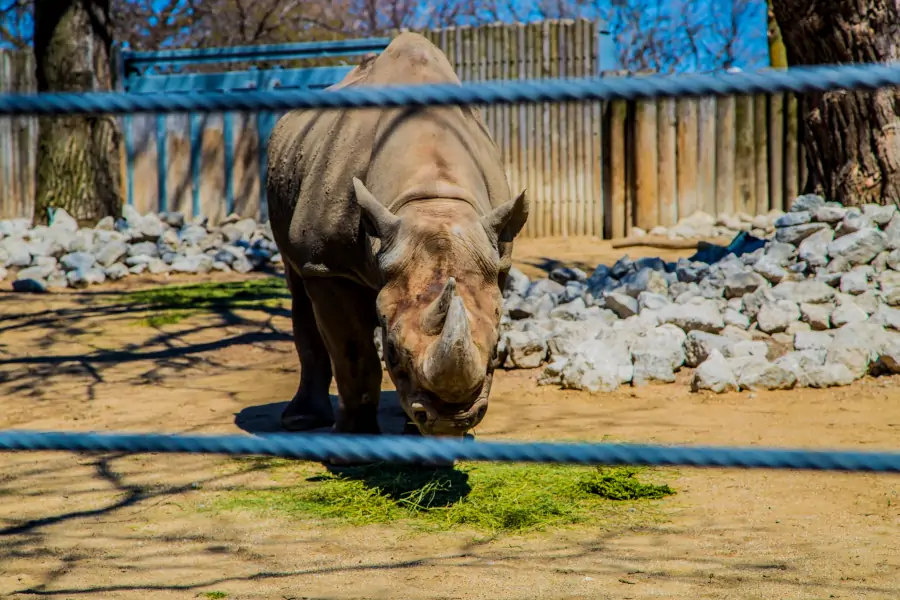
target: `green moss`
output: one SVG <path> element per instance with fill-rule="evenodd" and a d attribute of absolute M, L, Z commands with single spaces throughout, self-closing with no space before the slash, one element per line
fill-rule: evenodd
<path fill-rule="evenodd" d="M 642 482 L 637 479 L 638 470 L 629 468 L 596 469 L 561 465 L 532 465 L 477 463 L 450 469 L 390 466 L 381 464 L 328 471 L 305 462 L 273 467 L 281 474 L 293 472 L 301 477 L 301 482 L 275 488 L 229 492 L 216 497 L 209 507 L 214 510 L 245 510 L 280 513 L 291 516 L 336 519 L 359 525 L 405 520 L 436 529 L 448 529 L 461 526 L 492 532 L 526 531 L 603 519 L 641 502 L 656 500 L 675 493 L 669 486 Z M 254 471 L 264 467 L 259 460 L 252 463 Z"/>
<path fill-rule="evenodd" d="M 218 591 L 211 591 L 207 592 L 204 592 L 200 595 L 211 600 L 219 600 L 227 598 L 228 594 L 224 592 Z"/>

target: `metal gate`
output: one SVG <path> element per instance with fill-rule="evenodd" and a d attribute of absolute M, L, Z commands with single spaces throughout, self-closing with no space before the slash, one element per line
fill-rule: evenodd
<path fill-rule="evenodd" d="M 206 49 L 182 49 L 147 52 L 121 52 L 120 68 L 121 90 L 136 94 L 193 94 L 211 92 L 237 92 L 249 90 L 288 89 L 321 89 L 337 83 L 353 68 L 353 64 L 323 67 L 255 69 L 209 73 L 156 73 L 160 67 L 169 67 L 176 71 L 192 64 L 292 61 L 357 56 L 369 53 L 380 53 L 391 42 L 389 37 L 352 40 Z M 194 217 L 201 214 L 200 188 L 201 180 L 202 122 L 199 114 L 190 114 L 189 122 L 191 207 Z M 167 177 L 169 166 L 167 151 L 168 122 L 165 114 L 156 117 L 157 176 L 158 212 L 168 211 Z M 234 175 L 234 115 L 226 112 L 223 116 L 225 214 L 231 214 L 235 206 Z M 265 193 L 266 154 L 269 135 L 280 113 L 264 112 L 257 114 L 258 155 L 260 190 L 259 209 L 261 221 L 267 220 Z M 122 121 L 125 140 L 127 202 L 135 204 L 135 156 L 133 122 L 135 117 L 125 116 Z"/>

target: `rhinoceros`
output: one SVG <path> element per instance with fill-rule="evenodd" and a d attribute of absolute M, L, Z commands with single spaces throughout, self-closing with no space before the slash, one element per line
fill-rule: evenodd
<path fill-rule="evenodd" d="M 513 198 L 498 150 L 476 109 L 454 106 L 410 108 L 316 109 L 288 111 L 275 125 L 268 146 L 267 200 L 274 239 L 284 260 L 287 281 L 292 297 L 293 336 L 300 363 L 299 389 L 281 416 L 282 427 L 293 432 L 331 426 L 338 433 L 381 433 L 376 416 L 383 373 L 375 342 L 375 331 L 381 327 L 385 365 L 415 434 L 461 437 L 484 419 L 495 366 L 504 283 L 510 268 L 513 241 L 528 219 L 528 205 L 524 190 Z M 460 82 L 443 52 L 420 34 L 402 32 L 379 55 L 367 57 L 331 90 L 358 86 Z M 336 419 L 329 400 L 329 385 L 334 376 L 340 398 Z"/>

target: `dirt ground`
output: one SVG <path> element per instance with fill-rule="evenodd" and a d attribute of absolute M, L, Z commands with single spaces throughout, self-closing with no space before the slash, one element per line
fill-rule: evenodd
<path fill-rule="evenodd" d="M 519 535 L 484 536 L 465 531 L 426 534 L 401 525 L 352 527 L 332 523 L 197 510 L 213 492 L 238 486 L 282 486 L 265 472 L 247 472 L 225 457 L 166 455 L 76 455 L 64 453 L 0 453 L 0 598 L 192 598 L 196 597 L 259 598 L 680 598 L 788 599 L 900 598 L 900 476 L 761 471 L 678 469 L 668 481 L 679 493 L 658 503 L 663 517 Z M 297 375 L 287 306 L 198 316 L 158 328 L 146 326 L 117 299 L 125 289 L 162 283 L 164 278 L 107 285 L 95 291 L 36 296 L 0 292 L 0 428 L 226 433 L 275 430 L 279 411 L 295 390 Z M 608 439 L 637 442 L 885 449 L 900 447 L 900 393 L 897 379 L 867 379 L 848 388 L 714 396 L 690 393 L 685 372 L 678 383 L 595 395 L 535 386 L 536 371 L 498 373 L 488 415 L 475 434 L 480 439 Z M 622 253 L 586 239 L 519 243 L 518 265 L 534 274 L 559 261 L 614 262 Z M 397 423 L 398 407 L 388 404 L 383 411 L 389 431 Z M 661 254 L 653 249 L 631 248 L 631 257 Z"/>

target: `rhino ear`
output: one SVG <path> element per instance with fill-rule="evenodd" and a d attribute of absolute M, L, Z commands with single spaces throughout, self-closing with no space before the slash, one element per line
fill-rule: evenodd
<path fill-rule="evenodd" d="M 357 203 L 360 207 L 361 217 L 366 232 L 372 237 L 383 238 L 391 236 L 398 228 L 400 219 L 392 213 L 378 201 L 358 178 L 354 177 L 353 181 Z"/>
<path fill-rule="evenodd" d="M 528 216 L 529 206 L 524 189 L 516 198 L 496 208 L 482 218 L 482 224 L 489 233 L 493 234 L 500 243 L 511 243 L 524 226 Z"/>

